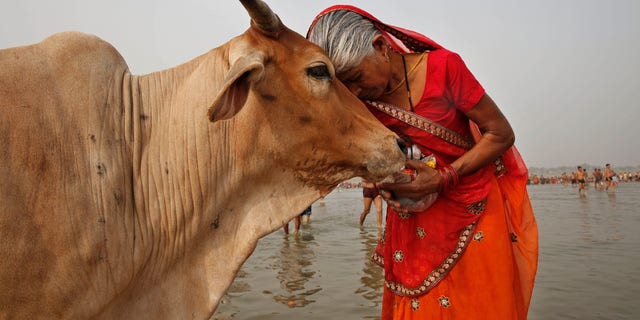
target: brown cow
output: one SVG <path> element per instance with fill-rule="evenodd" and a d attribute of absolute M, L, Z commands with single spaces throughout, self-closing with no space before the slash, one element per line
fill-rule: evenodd
<path fill-rule="evenodd" d="M 227 43 L 178 67 L 144 76 L 131 75 L 125 62 L 113 47 L 97 37 L 75 32 L 56 34 L 35 45 L 0 50 L 0 318 L 33 319 L 39 318 L 168 319 L 208 318 L 261 237 L 273 232 L 341 181 L 357 175 L 376 181 L 401 168 L 404 159 L 395 139 L 336 78 L 328 57 L 315 45 L 283 26 L 263 2 L 242 1 L 252 17 L 252 28 Z"/>

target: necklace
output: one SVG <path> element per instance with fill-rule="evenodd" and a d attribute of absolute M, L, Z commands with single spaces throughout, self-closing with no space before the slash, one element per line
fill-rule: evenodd
<path fill-rule="evenodd" d="M 388 91 L 383 94 L 384 95 L 388 95 L 398 90 L 402 85 L 406 83 L 408 89 L 408 76 L 412 74 L 417 68 L 423 59 L 427 52 L 423 52 L 420 56 L 417 62 L 413 65 L 409 71 L 407 71 L 406 64 L 405 56 L 402 54 L 401 55 L 403 63 L 404 73 L 405 76 L 395 87 Z"/>

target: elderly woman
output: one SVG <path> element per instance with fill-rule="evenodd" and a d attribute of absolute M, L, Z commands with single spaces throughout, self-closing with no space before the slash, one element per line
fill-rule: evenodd
<path fill-rule="evenodd" d="M 416 171 L 410 183 L 380 184 L 381 191 L 389 203 L 385 231 L 372 259 L 385 269 L 385 284 L 382 311 L 382 319 L 526 319 L 537 265 L 537 227 L 526 190 L 527 170 L 513 144 L 514 134 L 507 120 L 457 54 L 448 50 L 421 34 L 383 23 L 363 10 L 350 6 L 333 6 L 316 16 L 308 32 L 308 38 L 326 51 L 333 62 L 336 76 L 356 95 L 366 103 L 372 113 L 384 124 L 406 140 L 417 154 L 435 158 L 435 168 L 430 167 L 415 154 L 406 166 Z M 433 203 L 419 206 L 398 200 L 404 198 L 414 199 L 414 204 L 426 197 L 436 198 Z"/>

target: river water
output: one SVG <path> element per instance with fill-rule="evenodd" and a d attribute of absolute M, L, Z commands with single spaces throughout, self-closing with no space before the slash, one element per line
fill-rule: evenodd
<path fill-rule="evenodd" d="M 322 201 L 314 203 L 310 223 L 303 226 L 297 235 L 285 235 L 281 229 L 261 239 L 255 251 L 243 266 L 233 284 L 212 318 L 216 320 L 283 319 L 379 319 L 381 304 L 383 271 L 371 262 L 369 256 L 375 247 L 378 235 L 373 208 L 362 229 L 357 223 L 362 207 L 362 189 L 334 190 Z M 576 187 L 559 185 L 541 185 L 529 186 L 529 192 L 539 227 L 540 244 L 539 267 L 528 319 L 640 319 L 640 183 L 622 183 L 614 194 L 589 187 L 585 197 L 580 197 Z"/>

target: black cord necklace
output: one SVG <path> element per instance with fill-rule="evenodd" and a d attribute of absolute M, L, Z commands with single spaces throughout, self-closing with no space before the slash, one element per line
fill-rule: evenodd
<path fill-rule="evenodd" d="M 414 112 L 414 107 L 412 101 L 410 88 L 409 84 L 407 71 L 406 60 L 404 54 L 401 54 L 401 56 L 403 64 L 405 81 L 406 87 L 408 94 L 408 100 L 411 112 Z"/>

